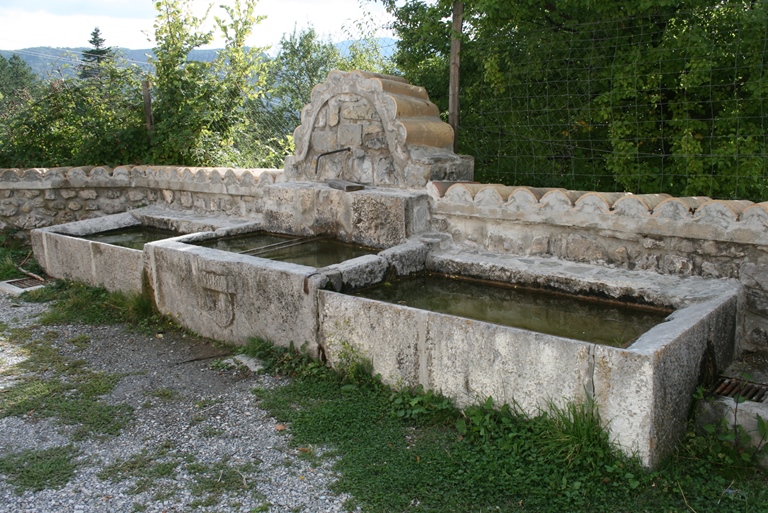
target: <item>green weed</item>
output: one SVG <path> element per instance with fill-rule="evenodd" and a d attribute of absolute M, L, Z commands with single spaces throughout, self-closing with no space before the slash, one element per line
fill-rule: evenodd
<path fill-rule="evenodd" d="M 87 370 L 84 361 L 65 357 L 49 342 L 42 340 L 28 341 L 31 336 L 30 330 L 13 330 L 10 339 L 28 354 L 28 358 L 16 366 L 23 372 L 17 383 L 5 389 L 0 396 L 0 417 L 30 415 L 37 417 L 52 417 L 67 425 L 77 426 L 74 435 L 75 440 L 95 435 L 118 435 L 131 416 L 132 408 L 127 405 L 110 405 L 102 401 L 101 397 L 111 392 L 121 376 Z"/>
<path fill-rule="evenodd" d="M 179 394 L 174 390 L 166 388 L 161 388 L 145 392 L 145 396 L 146 395 L 160 399 L 164 401 L 169 401 L 175 399 Z"/>
<path fill-rule="evenodd" d="M 44 273 L 43 269 L 39 265 L 32 257 L 32 252 L 28 242 L 15 236 L 15 233 L 6 230 L 0 233 L 0 281 L 9 280 L 19 278 L 25 278 L 26 276 L 18 270 L 17 266 L 21 266 L 26 270 L 35 274 L 40 275 Z"/>
<path fill-rule="evenodd" d="M 768 511 L 768 482 L 763 472 L 753 466 L 728 466 L 713 452 L 720 441 L 704 435 L 689 434 L 680 450 L 655 472 L 644 469 L 636 459 L 627 457 L 610 444 L 598 411 L 593 403 L 552 405 L 535 416 L 525 414 L 515 405 L 496 405 L 491 398 L 462 412 L 444 403 L 440 396 L 418 388 L 393 391 L 369 377 L 353 386 L 329 370 L 306 372 L 299 362 L 301 354 L 285 355 L 285 350 L 275 350 L 277 366 L 267 346 L 261 346 L 259 357 L 281 375 L 288 369 L 294 378 L 285 387 L 253 389 L 263 406 L 280 422 L 290 424 L 291 443 L 297 448 L 327 447 L 336 458 L 335 469 L 341 474 L 333 489 L 355 497 L 345 507 L 373 512 L 407 511 L 447 513 L 473 511 L 583 512 L 672 511 L 723 512 Z M 281 368 L 287 357 L 290 365 Z"/>
<path fill-rule="evenodd" d="M 16 493 L 21 494 L 26 491 L 38 491 L 51 488 L 61 488 L 71 479 L 77 467 L 76 459 L 78 452 L 73 446 L 66 446 L 40 450 L 28 450 L 18 453 L 14 453 L 0 458 L 0 474 L 4 474 L 6 479 L 15 489 Z"/>

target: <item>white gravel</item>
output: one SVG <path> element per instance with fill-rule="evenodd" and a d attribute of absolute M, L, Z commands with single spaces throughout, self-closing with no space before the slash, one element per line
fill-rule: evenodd
<path fill-rule="evenodd" d="M 44 449 L 74 445 L 78 451 L 78 466 L 73 478 L 63 488 L 19 493 L 0 473 L 0 512 L 171 512 L 192 511 L 243 512 L 258 511 L 281 512 L 344 512 L 343 503 L 348 497 L 334 495 L 329 488 L 335 478 L 331 458 L 301 459 L 299 451 L 289 446 L 290 430 L 279 430 L 276 421 L 259 408 L 252 388 L 281 386 L 278 379 L 252 373 L 245 368 L 220 370 L 210 365 L 223 350 L 196 338 L 168 332 L 161 337 L 135 332 L 120 326 L 36 326 L 36 316 L 47 309 L 45 305 L 30 304 L 0 293 L 0 321 L 11 328 L 32 327 L 37 339 L 47 332 L 56 332 L 52 343 L 73 359 L 84 359 L 92 370 L 124 375 L 115 390 L 103 400 L 115 404 L 127 404 L 134 408 L 133 418 L 118 437 L 93 437 L 80 441 L 73 439 L 74 428 L 33 414 L 0 419 L 0 458 L 26 449 Z M 136 494 L 137 476 L 116 483 L 97 476 L 109 465 L 143 453 L 154 455 L 154 462 L 180 462 L 170 478 L 153 479 L 147 489 Z M 215 502 L 195 490 L 201 476 L 190 471 L 190 463 L 240 469 L 250 463 L 256 470 L 240 472 L 244 485 L 237 490 L 216 495 Z M 0 334 L 0 394 L 14 383 L 18 365 L 25 352 Z M 91 340 L 84 348 L 66 342 L 82 334 Z"/>

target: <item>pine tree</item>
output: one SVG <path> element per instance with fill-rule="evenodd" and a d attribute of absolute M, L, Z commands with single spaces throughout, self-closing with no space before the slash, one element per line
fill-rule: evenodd
<path fill-rule="evenodd" d="M 79 77 L 85 79 L 98 77 L 100 74 L 100 67 L 103 63 L 113 60 L 115 55 L 114 48 L 105 46 L 105 40 L 102 36 L 99 28 L 95 27 L 91 34 L 91 38 L 88 43 L 93 47 L 82 52 L 82 57 L 83 63 L 79 68 Z"/>

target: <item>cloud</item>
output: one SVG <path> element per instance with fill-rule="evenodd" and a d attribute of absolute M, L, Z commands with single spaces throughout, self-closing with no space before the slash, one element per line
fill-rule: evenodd
<path fill-rule="evenodd" d="M 150 0 L 26 0 L 8 8 L 1 4 L 8 0 L 0 0 L 0 49 L 17 49 L 41 46 L 64 47 L 87 47 L 91 31 L 98 25 L 107 45 L 136 49 L 153 47 L 144 33 L 152 34 L 155 13 L 154 2 Z M 260 0 L 256 7 L 256 14 L 268 16 L 266 20 L 255 26 L 248 44 L 254 46 L 277 46 L 283 33 L 291 33 L 295 26 L 301 29 L 311 25 L 322 35 L 338 41 L 350 38 L 344 27 L 352 27 L 354 21 L 363 18 L 364 14 L 357 0 Z M 377 25 L 382 27 L 386 22 L 387 16 L 380 3 L 365 3 L 365 9 L 371 12 Z M 228 3 L 233 0 L 216 0 L 211 13 L 210 22 L 214 13 L 223 14 L 217 7 L 220 3 Z M 200 0 L 194 0 L 194 6 L 202 13 L 209 2 Z M 213 45 L 220 46 L 220 40 Z"/>

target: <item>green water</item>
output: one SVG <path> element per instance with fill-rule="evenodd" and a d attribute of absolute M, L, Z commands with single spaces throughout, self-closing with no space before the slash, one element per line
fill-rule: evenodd
<path fill-rule="evenodd" d="M 284 248 L 277 248 L 271 251 L 259 252 L 257 256 L 264 258 L 320 268 L 369 254 L 376 254 L 379 250 L 344 243 L 334 239 L 322 239 L 310 241 Z M 233 252 L 244 252 L 261 248 L 273 244 L 294 240 L 298 241 L 298 237 L 264 232 L 259 232 L 251 234 L 195 243 L 203 246 Z"/>
<path fill-rule="evenodd" d="M 371 299 L 498 324 L 615 347 L 625 347 L 650 328 L 664 321 L 669 311 L 538 290 L 473 280 L 458 279 L 436 274 L 422 274 L 360 290 L 356 295 Z"/>
<path fill-rule="evenodd" d="M 112 230 L 84 236 L 82 238 L 93 241 L 139 250 L 143 250 L 144 244 L 155 241 L 179 236 L 181 234 L 174 231 L 144 226 L 134 226 L 130 227 Z"/>
<path fill-rule="evenodd" d="M 286 235 L 263 232 L 258 232 L 241 235 L 196 242 L 192 244 L 220 250 L 238 253 L 263 247 L 269 245 L 288 241 L 296 239 L 296 237 Z"/>
<path fill-rule="evenodd" d="M 348 244 L 335 240 L 320 240 L 309 242 L 275 251 L 261 256 L 271 259 L 319 268 L 324 267 L 369 254 L 377 254 L 379 250 Z"/>

